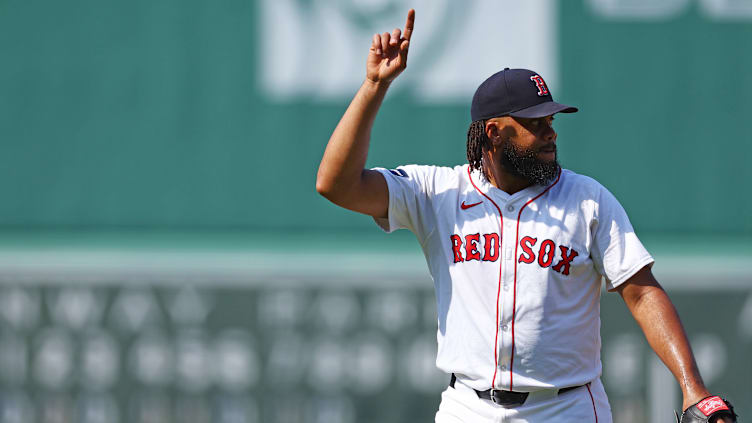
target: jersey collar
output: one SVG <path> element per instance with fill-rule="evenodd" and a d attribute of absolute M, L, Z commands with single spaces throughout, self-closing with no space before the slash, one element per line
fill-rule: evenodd
<path fill-rule="evenodd" d="M 496 200 L 507 202 L 511 201 L 514 202 L 520 199 L 528 199 L 537 196 L 557 183 L 563 175 L 562 176 L 563 169 L 560 168 L 559 173 L 555 179 L 549 185 L 532 185 L 512 195 L 492 185 L 486 178 L 480 170 L 476 169 L 468 173 L 468 175 L 471 179 L 471 185 L 475 185 L 479 189 Z"/>

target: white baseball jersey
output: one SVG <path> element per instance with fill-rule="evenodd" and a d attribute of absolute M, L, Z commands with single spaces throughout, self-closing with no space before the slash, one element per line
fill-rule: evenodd
<path fill-rule="evenodd" d="M 437 367 L 448 373 L 455 373 L 462 382 L 479 391 L 494 388 L 525 392 L 581 385 L 594 380 L 601 374 L 599 296 L 603 277 L 608 289 L 615 288 L 653 260 L 636 236 L 625 212 L 613 195 L 593 179 L 564 169 L 549 186 L 535 185 L 510 195 L 490 184 L 479 171 L 471 172 L 469 166 L 445 167 L 409 165 L 392 170 L 378 169 L 387 181 L 389 192 L 388 219 L 375 219 L 387 233 L 403 227 L 411 230 L 420 242 L 436 289 L 438 316 L 438 344 Z"/>

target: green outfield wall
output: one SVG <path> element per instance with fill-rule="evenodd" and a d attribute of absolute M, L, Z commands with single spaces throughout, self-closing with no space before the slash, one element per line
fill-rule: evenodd
<path fill-rule="evenodd" d="M 370 225 L 367 219 L 332 207 L 314 193 L 315 172 L 328 137 L 363 77 L 364 59 L 372 31 L 401 25 L 406 6 L 399 1 L 362 2 L 289 0 L 132 2 L 73 0 L 66 2 L 0 2 L 0 193 L 0 225 L 16 227 L 47 226 L 316 229 L 359 229 Z M 752 95 L 752 56 L 745 53 L 752 37 L 752 12 L 746 2 L 685 0 L 659 2 L 617 0 L 502 2 L 483 1 L 411 3 L 419 11 L 409 69 L 394 86 L 376 123 L 369 165 L 390 167 L 405 163 L 453 165 L 464 162 L 464 139 L 469 120 L 468 105 L 473 89 L 486 75 L 505 66 L 536 68 L 547 78 L 557 100 L 577 105 L 582 112 L 557 119 L 562 164 L 596 178 L 619 196 L 639 231 L 752 234 L 752 200 L 743 187 L 752 177 L 749 99 Z"/>

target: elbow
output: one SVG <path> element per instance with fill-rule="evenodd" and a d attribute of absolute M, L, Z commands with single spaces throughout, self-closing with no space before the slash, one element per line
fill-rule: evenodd
<path fill-rule="evenodd" d="M 328 172 L 320 170 L 317 174 L 316 185 L 316 192 L 331 202 L 337 205 L 342 206 L 352 200 L 358 191 L 358 181 L 353 178 L 343 176 L 340 174 Z"/>
<path fill-rule="evenodd" d="M 321 178 L 317 178 L 316 185 L 316 189 L 317 193 L 326 198 L 330 190 L 329 186 L 323 181 L 322 182 Z"/>
<path fill-rule="evenodd" d="M 332 203 L 336 205 L 342 206 L 346 200 L 347 196 L 347 189 L 335 180 L 328 178 L 323 178 L 319 175 L 316 182 L 316 192 Z"/>
<path fill-rule="evenodd" d="M 326 178 L 319 174 L 318 173 L 316 183 L 316 189 L 317 193 L 331 201 L 333 192 L 333 183 Z"/>

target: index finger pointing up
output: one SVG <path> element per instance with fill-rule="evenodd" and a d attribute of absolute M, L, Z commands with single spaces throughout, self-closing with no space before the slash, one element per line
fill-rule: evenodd
<path fill-rule="evenodd" d="M 415 10 L 411 8 L 408 12 L 404 31 L 403 32 L 403 37 L 407 40 L 409 41 L 411 37 L 413 31 L 415 18 Z"/>

